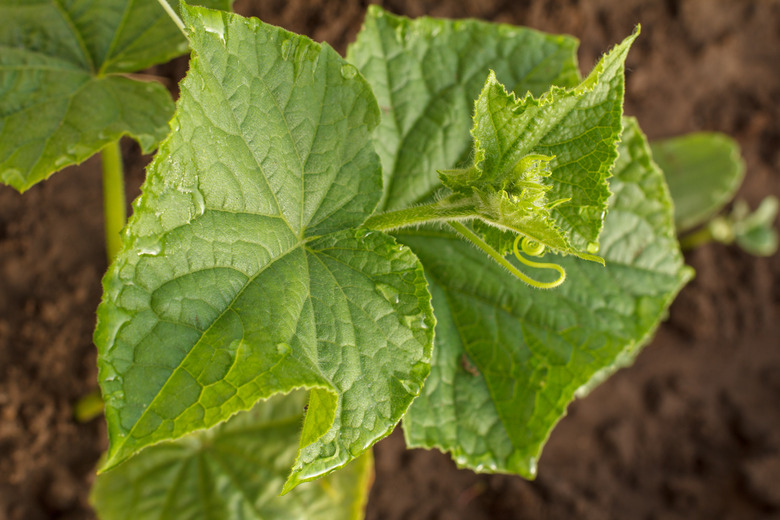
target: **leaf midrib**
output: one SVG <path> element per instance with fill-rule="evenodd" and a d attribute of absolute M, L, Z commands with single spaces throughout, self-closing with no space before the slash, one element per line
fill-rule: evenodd
<path fill-rule="evenodd" d="M 81 34 L 67 10 L 61 5 L 59 0 L 52 0 L 53 6 L 62 17 L 69 28 L 76 41 L 89 68 L 88 70 L 93 76 L 96 75 L 96 69 L 94 59 L 88 50 L 86 43 L 83 39 Z M 37 7 L 33 5 L 32 7 Z"/>

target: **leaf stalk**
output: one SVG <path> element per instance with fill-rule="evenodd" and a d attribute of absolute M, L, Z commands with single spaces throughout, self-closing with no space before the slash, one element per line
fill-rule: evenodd
<path fill-rule="evenodd" d="M 435 222 L 447 222 L 478 217 L 474 200 L 457 196 L 450 196 L 436 202 L 378 214 L 369 217 L 364 223 L 365 227 L 381 231 L 388 231 Z"/>
<path fill-rule="evenodd" d="M 106 248 L 108 262 L 111 263 L 121 248 L 121 232 L 126 223 L 126 202 L 123 167 L 119 141 L 115 141 L 103 147 L 101 154 L 103 173 L 103 190 Z"/>
<path fill-rule="evenodd" d="M 186 37 L 187 35 L 183 21 L 181 19 L 166 0 L 158 0 L 159 3 L 173 21 L 184 35 Z"/>

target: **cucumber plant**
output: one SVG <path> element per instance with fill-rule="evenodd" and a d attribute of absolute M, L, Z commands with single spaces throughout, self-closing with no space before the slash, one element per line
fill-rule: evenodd
<path fill-rule="evenodd" d="M 329 47 L 253 19 L 183 3 L 174 26 L 152 2 L 113 0 L 97 3 L 1 0 L 2 9 L 33 27 L 34 4 L 68 28 L 70 47 L 11 38 L 3 77 L 14 102 L 0 105 L 4 133 L 26 128 L 18 110 L 33 111 L 24 84 L 67 106 L 95 83 L 133 80 L 118 76 L 160 58 L 119 59 L 127 49 L 163 49 L 143 28 L 156 26 L 182 52 L 185 33 L 193 54 L 173 116 L 164 132 L 157 119 L 146 145 L 133 126 L 101 123 L 89 149 L 79 144 L 89 127 L 57 153 L 61 128 L 87 126 L 87 110 L 67 108 L 55 129 L 27 140 L 38 148 L 0 147 L 0 179 L 20 189 L 130 133 L 148 150 L 163 138 L 122 237 L 122 246 L 106 275 L 95 338 L 110 443 L 92 497 L 103 518 L 360 518 L 371 471 L 370 447 L 402 421 L 407 445 L 447 450 L 461 467 L 533 477 L 541 448 L 570 401 L 631 360 L 649 339 L 678 291 L 692 275 L 680 255 L 670 194 L 637 122 L 622 116 L 625 58 L 638 31 L 605 55 L 585 79 L 579 78 L 574 38 L 470 20 L 405 19 L 370 6 L 364 28 L 344 59 Z M 47 71 L 82 66 L 49 49 L 71 49 L 84 63 L 71 90 L 49 94 Z M 121 12 L 120 22 L 93 32 L 84 24 Z M 547 253 L 543 264 L 524 258 Z"/>
<path fill-rule="evenodd" d="M 635 34 L 604 56 L 585 80 L 578 78 L 573 39 L 473 21 L 407 20 L 370 7 L 365 27 L 344 60 L 329 47 L 260 22 L 210 10 L 182 7 L 193 56 L 169 134 L 156 155 L 123 238 L 124 247 L 104 278 L 105 292 L 95 336 L 111 444 L 102 468 L 106 480 L 167 442 L 216 425 L 274 395 L 304 388 L 310 390 L 297 453 L 282 492 L 345 466 L 390 432 L 402 417 L 408 444 L 450 450 L 459 464 L 473 469 L 533 476 L 540 447 L 576 391 L 632 355 L 648 339 L 673 296 L 690 275 L 679 254 L 668 193 L 635 121 L 622 119 L 624 61 Z M 498 256 L 519 270 L 528 269 L 503 257 L 519 234 L 555 252 L 568 280 L 556 289 L 542 292 L 524 283 L 493 259 Z M 241 482 L 226 464 L 216 464 L 210 479 Z"/>

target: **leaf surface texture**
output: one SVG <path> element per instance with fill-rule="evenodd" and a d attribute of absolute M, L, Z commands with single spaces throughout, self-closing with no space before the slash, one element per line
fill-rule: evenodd
<path fill-rule="evenodd" d="M 367 82 L 329 47 L 257 21 L 215 11 L 186 7 L 184 14 L 194 54 L 172 124 L 175 130 L 163 144 L 151 166 L 124 239 L 125 247 L 104 278 L 105 293 L 95 337 L 99 350 L 100 377 L 107 406 L 110 446 L 105 468 L 112 467 L 145 446 L 212 426 L 274 394 L 302 387 L 312 389 L 298 457 L 285 490 L 343 466 L 392 430 L 422 386 L 429 369 L 434 321 L 422 268 L 410 250 L 386 234 L 357 229 L 375 207 L 381 195 L 381 170 L 369 136 L 380 114 Z"/>

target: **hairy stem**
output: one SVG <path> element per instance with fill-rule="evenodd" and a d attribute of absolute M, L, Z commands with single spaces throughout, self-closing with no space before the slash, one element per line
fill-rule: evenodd
<path fill-rule="evenodd" d="M 121 152 L 118 140 L 105 146 L 101 153 L 103 169 L 103 188 L 106 248 L 109 263 L 111 263 L 121 248 L 121 238 L 120 233 L 126 222 L 126 202 Z"/>
<path fill-rule="evenodd" d="M 433 222 L 446 222 L 476 217 L 476 209 L 473 199 L 449 197 L 433 203 L 411 207 L 400 210 L 383 213 L 371 216 L 364 224 L 365 227 L 381 231 L 388 231 Z"/>

